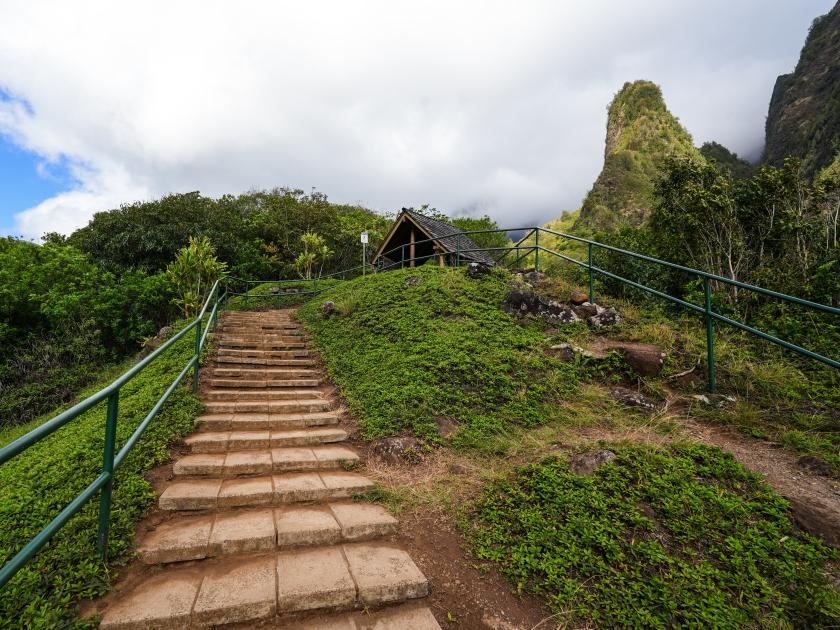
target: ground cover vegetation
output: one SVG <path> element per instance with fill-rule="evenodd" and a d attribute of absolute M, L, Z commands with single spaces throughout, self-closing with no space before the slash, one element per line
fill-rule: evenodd
<path fill-rule="evenodd" d="M 94 498 L 4 587 L 0 603 L 0 628 L 18 629 L 87 627 L 89 623 L 76 617 L 76 604 L 80 600 L 106 592 L 118 569 L 129 557 L 135 522 L 141 518 L 155 496 L 143 473 L 169 458 L 169 445 L 192 430 L 193 420 L 203 407 L 185 383 L 174 392 L 115 475 L 109 551 L 110 564 L 105 566 L 96 553 L 96 544 L 99 502 Z M 105 403 L 101 403 L 0 467 L 0 565 L 4 565 L 83 490 L 101 472 L 104 437 Z M 121 390 L 117 438 L 117 449 L 124 443 L 194 354 L 194 338 L 188 334 L 155 360 Z M 12 427 L 0 430 L 0 445 L 4 445 L 53 415 L 49 414 L 23 427 Z M 81 392 L 82 397 L 92 394 L 108 384 L 108 380 L 97 380 Z M 124 364 L 110 368 L 107 377 L 128 367 Z M 189 322 L 181 321 L 174 326 L 173 334 Z"/>
<path fill-rule="evenodd" d="M 786 501 L 721 450 L 693 443 L 660 448 L 628 444 L 609 444 L 617 459 L 598 468 L 590 478 L 572 473 L 564 456 L 554 456 L 523 466 L 487 485 L 479 499 L 467 510 L 462 525 L 476 558 L 493 561 L 519 591 L 543 595 L 564 627 L 685 628 L 832 628 L 840 614 L 840 597 L 826 577 L 826 570 L 837 572 L 837 553 L 792 526 Z"/>
<path fill-rule="evenodd" d="M 556 403 L 574 391 L 577 380 L 574 369 L 543 353 L 544 336 L 537 329 L 518 326 L 511 316 L 498 309 L 508 289 L 508 273 L 501 271 L 472 280 L 462 269 L 441 268 L 428 264 L 417 268 L 391 271 L 345 282 L 300 309 L 299 317 L 307 324 L 317 348 L 322 349 L 328 375 L 340 386 L 367 439 L 409 432 L 433 443 L 437 436 L 436 417 L 446 417 L 461 424 L 458 441 L 477 445 L 485 436 L 507 431 L 510 426 L 531 426 L 548 421 L 556 412 Z M 334 302 L 337 314 L 324 316 L 320 306 L 327 300 Z M 408 278 L 420 277 L 423 281 L 415 286 L 405 285 Z"/>

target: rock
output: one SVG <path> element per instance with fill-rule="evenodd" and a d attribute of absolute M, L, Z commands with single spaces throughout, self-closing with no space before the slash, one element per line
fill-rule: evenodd
<path fill-rule="evenodd" d="M 593 304 L 589 304 L 588 302 L 581 305 L 572 307 L 572 310 L 582 319 L 586 319 L 590 317 L 596 316 L 598 313 L 597 306 Z"/>
<path fill-rule="evenodd" d="M 616 459 L 616 455 L 611 451 L 599 449 L 598 449 L 574 455 L 569 462 L 569 468 L 576 474 L 583 476 L 591 476 L 598 467 L 606 463 Z"/>
<path fill-rule="evenodd" d="M 416 449 L 418 443 L 416 439 L 411 437 L 396 437 L 378 440 L 373 443 L 371 450 L 374 456 L 386 463 L 393 464 L 399 464 L 408 461 L 406 451 L 410 449 Z"/>
<path fill-rule="evenodd" d="M 462 475 L 468 473 L 468 467 L 462 464 L 452 464 L 449 468 L 450 473 L 455 474 Z"/>
<path fill-rule="evenodd" d="M 643 376 L 656 376 L 661 372 L 666 355 L 660 347 L 651 344 L 631 343 L 616 343 L 605 346 L 604 350 L 615 350 L 623 354 L 626 364 L 639 374 Z"/>
<path fill-rule="evenodd" d="M 471 278 L 476 279 L 483 275 L 487 275 L 492 273 L 492 268 L 487 264 L 472 262 L 467 267 L 467 275 Z"/>
<path fill-rule="evenodd" d="M 820 498 L 799 496 L 801 497 L 785 497 L 790 503 L 796 524 L 805 531 L 816 537 L 822 536 L 826 545 L 835 548 L 840 548 L 840 507 L 836 502 L 832 503 Z"/>
<path fill-rule="evenodd" d="M 590 317 L 588 320 L 591 325 L 597 328 L 606 328 L 620 324 L 623 320 L 618 315 L 614 307 L 607 308 L 598 308 L 598 314 Z"/>
<path fill-rule="evenodd" d="M 423 278 L 417 276 L 413 276 L 405 279 L 405 286 L 416 286 L 421 284 L 424 282 Z"/>
<path fill-rule="evenodd" d="M 833 470 L 830 464 L 819 457 L 808 455 L 799 458 L 796 463 L 801 467 L 813 474 L 827 477 L 831 477 L 833 474 Z"/>
<path fill-rule="evenodd" d="M 542 272 L 537 271 L 533 271 L 528 273 L 524 274 L 524 278 L 531 282 L 537 282 L 545 279 L 546 275 Z"/>
<path fill-rule="evenodd" d="M 509 623 L 501 619 L 497 618 L 485 618 L 481 620 L 483 624 L 492 630 L 521 630 L 520 628 Z"/>
<path fill-rule="evenodd" d="M 452 419 L 445 416 L 434 416 L 434 422 L 438 429 L 440 437 L 445 438 L 456 433 L 460 425 Z"/>
<path fill-rule="evenodd" d="M 583 303 L 588 303 L 589 297 L 585 294 L 579 291 L 574 291 L 571 296 L 569 300 L 571 304 L 579 306 L 585 304 Z"/>
<path fill-rule="evenodd" d="M 270 287 L 269 290 L 270 293 L 274 294 L 278 294 L 279 292 L 279 288 L 277 287 Z"/>
<path fill-rule="evenodd" d="M 168 335 L 173 332 L 174 329 L 170 326 L 165 326 L 158 331 L 157 337 L 162 340 Z"/>
<path fill-rule="evenodd" d="M 327 301 L 322 304 L 321 310 L 323 314 L 328 315 L 332 313 L 335 309 L 335 303 L 331 301 Z"/>
<path fill-rule="evenodd" d="M 554 328 L 550 329 L 549 329 L 544 332 L 545 335 L 551 337 L 556 337 L 559 333 L 558 329 Z"/>
<path fill-rule="evenodd" d="M 530 321 L 527 317 L 523 317 L 523 318 L 517 320 L 516 323 L 522 327 L 526 327 L 530 325 Z"/>
<path fill-rule="evenodd" d="M 655 409 L 655 404 L 650 401 L 640 393 L 623 387 L 616 387 L 611 392 L 612 398 L 625 404 L 632 407 L 638 407 L 650 410 Z"/>
<path fill-rule="evenodd" d="M 531 290 L 512 289 L 506 296 L 501 307 L 503 311 L 521 316 L 530 315 L 538 317 L 551 324 L 567 324 L 580 321 L 572 310 Z"/>
<path fill-rule="evenodd" d="M 709 394 L 707 395 L 694 395 L 693 398 L 704 404 L 721 408 L 732 402 L 736 402 L 736 398 L 721 394 Z"/>
<path fill-rule="evenodd" d="M 570 344 L 565 343 L 550 347 L 552 351 L 556 352 L 556 355 L 559 360 L 565 363 L 570 363 L 574 362 L 575 352 Z"/>

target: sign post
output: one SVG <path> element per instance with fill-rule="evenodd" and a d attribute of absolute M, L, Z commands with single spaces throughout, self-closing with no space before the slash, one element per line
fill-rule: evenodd
<path fill-rule="evenodd" d="M 361 234 L 361 242 L 363 246 L 363 265 L 362 263 L 363 271 L 363 275 L 365 275 L 366 267 L 366 245 L 368 242 L 368 234 L 365 230 Z"/>

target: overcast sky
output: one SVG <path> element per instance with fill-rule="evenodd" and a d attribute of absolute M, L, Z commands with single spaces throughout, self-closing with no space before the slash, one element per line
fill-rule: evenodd
<path fill-rule="evenodd" d="M 359 203 L 380 211 L 428 203 L 450 214 L 489 214 L 504 227 L 547 221 L 577 207 L 602 167 L 607 104 L 625 81 L 648 79 L 662 86 L 667 104 L 699 144 L 712 139 L 753 160 L 761 152 L 768 103 L 776 77 L 793 69 L 812 19 L 831 10 L 833 0 L 627 0 L 434 2 L 354 1 L 127 2 L 0 0 L 0 233 L 38 237 L 47 231 L 69 232 L 85 224 L 94 212 L 172 192 L 200 191 L 211 196 L 282 186 L 323 191 L 335 202 Z"/>

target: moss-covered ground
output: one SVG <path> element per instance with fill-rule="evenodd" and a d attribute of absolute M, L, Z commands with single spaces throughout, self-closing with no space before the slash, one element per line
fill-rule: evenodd
<path fill-rule="evenodd" d="M 85 627 L 89 623 L 77 618 L 77 601 L 107 592 L 118 568 L 130 556 L 134 527 L 155 497 L 144 475 L 150 468 L 169 459 L 169 443 L 189 433 L 202 406 L 185 381 L 172 395 L 115 475 L 109 547 L 110 564 L 104 564 L 96 553 L 99 500 L 97 495 L 0 591 L 0 629 Z M 0 467 L 0 565 L 4 565 L 101 473 L 104 440 L 105 406 L 103 402 Z M 121 389 L 117 439 L 118 450 L 128 438 L 194 354 L 194 336 L 189 333 Z M 80 395 L 80 399 L 95 393 L 128 367 L 123 364 L 104 373 Z M 24 427 L 16 427 L 0 434 L 0 444 L 7 444 L 56 414 L 50 414 Z"/>

